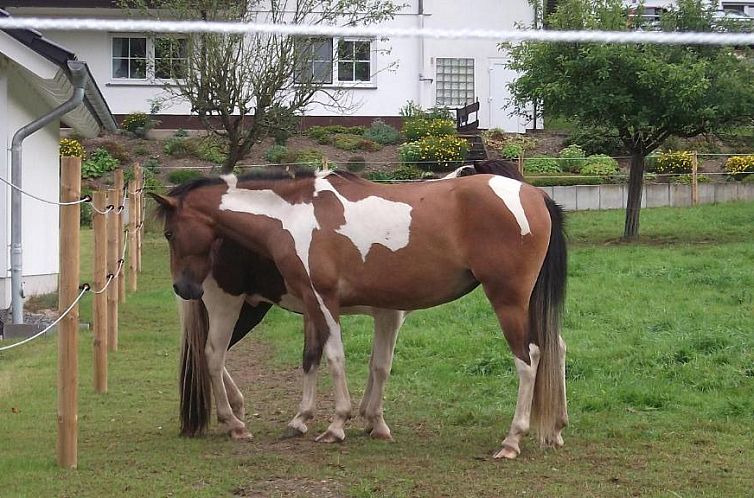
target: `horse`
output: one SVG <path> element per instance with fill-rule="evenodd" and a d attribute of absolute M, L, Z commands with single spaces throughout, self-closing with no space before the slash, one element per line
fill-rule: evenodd
<path fill-rule="evenodd" d="M 282 276 L 272 261 L 262 258 L 230 239 L 218 239 L 211 252 L 211 272 L 202 285 L 202 299 L 182 301 L 181 312 L 183 331 L 181 359 L 180 394 L 181 434 L 190 437 L 203 433 L 208 425 L 211 411 L 210 391 L 211 387 L 210 370 L 221 370 L 224 392 L 214 388 L 219 421 L 227 427 L 230 437 L 237 440 L 252 439 L 244 424 L 244 398 L 224 365 L 224 357 L 216 353 L 229 349 L 260 322 L 273 303 L 285 309 L 300 313 L 301 309 L 287 294 Z M 366 431 L 374 439 L 392 440 L 391 432 L 384 420 L 382 407 L 384 386 L 390 371 L 397 334 L 408 312 L 360 306 L 342 310 L 342 314 L 360 314 L 373 316 L 375 326 L 375 335 L 368 379 L 359 412 L 368 422 Z M 307 426 L 299 424 L 290 427 L 284 436 L 292 437 L 307 432 Z M 214 368 L 208 368 L 207 363 L 213 363 Z M 211 349 L 205 356 L 205 349 Z"/>
<path fill-rule="evenodd" d="M 261 258 L 231 240 L 222 240 L 214 246 L 211 256 L 211 276 L 214 284 L 203 285 L 203 298 L 212 303 L 224 303 L 208 311 L 203 300 L 184 301 L 180 308 L 183 327 L 181 356 L 180 403 L 181 435 L 191 437 L 202 434 L 208 426 L 211 412 L 211 385 L 204 352 L 208 340 L 218 352 L 226 341 L 228 351 L 259 323 L 273 303 L 295 313 L 302 311 L 283 301 L 284 287 L 282 277 L 273 262 Z M 408 312 L 361 307 L 343 311 L 343 313 L 371 315 L 375 322 L 375 339 L 369 365 L 369 375 L 358 413 L 367 421 L 366 431 L 374 439 L 392 440 L 391 432 L 384 420 L 382 407 L 385 382 L 389 376 L 397 334 Z M 229 427 L 228 432 L 231 438 L 240 440 L 252 438 L 242 422 L 244 418 L 244 398 L 225 367 L 224 358 L 219 360 L 222 365 L 222 379 L 229 405 L 225 405 L 222 395 L 216 396 L 221 423 Z M 459 167 L 441 180 L 484 173 L 501 175 L 524 181 L 516 165 L 509 161 L 492 160 Z M 306 427 L 290 427 L 287 436 L 299 435 Z M 226 333 L 231 330 L 229 323 L 234 316 L 238 316 L 229 341 Z M 220 317 L 210 318 L 210 314 L 219 310 L 224 311 Z M 242 294 L 246 296 L 241 303 L 236 297 Z M 212 331 L 209 327 L 210 321 L 215 325 Z M 228 419 L 228 413 L 232 413 L 234 418 Z"/>
<path fill-rule="evenodd" d="M 287 175 L 248 178 L 229 175 L 216 179 L 202 179 L 179 186 L 166 196 L 154 195 L 165 224 L 165 235 L 170 245 L 172 274 L 176 293 L 187 300 L 201 298 L 211 269 L 211 252 L 216 241 L 229 239 L 273 263 L 283 278 L 286 297 L 296 301 L 304 314 L 304 399 L 289 426 L 304 429 L 312 416 L 317 370 L 323 352 L 327 357 L 333 379 L 336 403 L 333 421 L 319 440 L 328 442 L 344 440 L 343 428 L 351 409 L 345 377 L 344 357 L 338 318 L 344 308 L 363 306 L 384 309 L 411 310 L 432 307 L 461 297 L 481 284 L 496 314 L 514 358 L 519 377 L 518 397 L 511 428 L 494 458 L 514 458 L 520 454 L 520 441 L 533 422 L 543 446 L 563 446 L 562 431 L 568 422 L 565 383 L 565 344 L 560 335 L 567 263 L 562 210 L 539 189 L 502 176 L 481 175 L 408 185 L 378 185 L 348 174 L 326 171 L 291 177 Z M 225 393 L 220 363 L 211 374 L 213 386 Z"/>

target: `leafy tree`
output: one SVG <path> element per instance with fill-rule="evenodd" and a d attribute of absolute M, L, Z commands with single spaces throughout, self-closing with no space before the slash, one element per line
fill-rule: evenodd
<path fill-rule="evenodd" d="M 528 42 L 510 47 L 510 67 L 522 75 L 510 85 L 517 113 L 525 114 L 527 103 L 542 103 L 549 114 L 567 117 L 580 126 L 600 126 L 615 130 L 631 156 L 628 197 L 624 233 L 626 240 L 638 237 L 645 157 L 671 136 L 690 137 L 741 124 L 751 124 L 754 113 L 754 65 L 745 50 L 717 46 L 685 45 L 567 43 L 562 44 Z M 597 30 L 622 31 L 637 29 L 704 32 L 742 29 L 733 22 L 725 22 L 715 19 L 711 5 L 701 0 L 680 0 L 656 22 L 651 23 L 641 18 L 641 10 L 627 9 L 620 0 L 564 0 L 545 21 L 550 30 Z"/>
<path fill-rule="evenodd" d="M 259 33 L 246 35 L 212 34 L 189 34 L 187 43 L 175 43 L 176 39 L 160 35 L 154 42 L 161 44 L 162 52 L 175 56 L 156 61 L 156 72 L 172 75 L 176 80 L 165 88 L 173 97 L 188 101 L 205 128 L 228 141 L 228 154 L 222 170 L 230 173 L 238 161 L 260 140 L 270 135 L 283 142 L 296 123 L 296 118 L 310 104 L 315 102 L 328 106 L 346 108 L 349 104 L 342 91 L 332 88 L 312 64 L 313 54 L 327 46 L 323 38 L 298 37 Z M 231 21 L 323 25 L 366 25 L 392 18 L 401 7 L 387 0 L 120 0 L 135 13 L 185 20 Z M 160 64 L 175 64 L 174 57 L 180 58 L 186 51 L 187 61 L 183 67 L 159 67 Z"/>

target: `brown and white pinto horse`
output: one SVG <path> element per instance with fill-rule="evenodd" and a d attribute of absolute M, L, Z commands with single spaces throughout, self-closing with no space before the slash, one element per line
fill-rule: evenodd
<path fill-rule="evenodd" d="M 561 210 L 538 189 L 508 178 L 485 175 L 408 185 L 377 185 L 347 174 L 320 172 L 315 175 L 292 178 L 237 178 L 231 175 L 216 179 L 205 179 L 181 186 L 166 197 L 155 196 L 161 207 L 171 251 L 171 268 L 176 292 L 185 299 L 201 298 L 211 269 L 211 253 L 218 240 L 232 240 L 254 254 L 272 262 L 283 278 L 286 298 L 296 302 L 304 314 L 304 399 L 290 426 L 304 428 L 313 411 L 317 368 L 324 351 L 333 377 L 336 405 L 334 419 L 320 440 L 335 441 L 344 439 L 343 428 L 351 410 L 346 382 L 339 319 L 342 309 L 363 306 L 382 309 L 407 310 L 426 308 L 456 299 L 481 284 L 497 315 L 515 359 L 520 381 L 517 405 L 511 428 L 496 457 L 514 458 L 520 453 L 519 442 L 533 420 L 543 445 L 562 445 L 561 431 L 567 422 L 564 370 L 565 346 L 559 335 L 567 267 Z M 224 395 L 224 384 L 215 371 L 212 385 Z"/>

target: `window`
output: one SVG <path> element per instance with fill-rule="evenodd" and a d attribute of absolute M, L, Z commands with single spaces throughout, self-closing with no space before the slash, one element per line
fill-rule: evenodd
<path fill-rule="evenodd" d="M 299 68 L 295 72 L 294 79 L 296 83 L 317 83 L 321 84 L 362 83 L 371 81 L 371 41 L 331 38 L 302 38 L 297 44 L 296 49 Z"/>
<path fill-rule="evenodd" d="M 436 58 L 436 104 L 442 106 L 450 106 L 459 107 L 475 101 L 474 80 L 474 59 L 470 58 Z"/>
<path fill-rule="evenodd" d="M 112 78 L 120 80 L 135 80 L 178 79 L 184 77 L 188 60 L 188 42 L 186 38 L 167 36 L 160 37 L 132 36 L 113 36 L 112 41 Z"/>

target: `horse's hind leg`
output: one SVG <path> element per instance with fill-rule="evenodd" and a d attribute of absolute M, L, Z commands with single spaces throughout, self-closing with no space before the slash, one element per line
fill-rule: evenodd
<path fill-rule="evenodd" d="M 366 430 L 374 439 L 392 440 L 391 432 L 383 417 L 383 402 L 384 388 L 391 369 L 395 344 L 399 330 L 405 318 L 407 312 L 381 309 L 375 311 L 373 315 L 375 326 L 375 330 L 368 382 L 360 407 L 360 415 L 365 418 L 367 422 Z"/>
<path fill-rule="evenodd" d="M 519 384 L 517 402 L 511 426 L 500 450 L 494 454 L 494 458 L 516 458 L 520 453 L 520 440 L 529 432 L 533 395 L 540 355 L 538 346 L 530 342 L 528 310 L 525 299 L 516 299 L 515 294 L 511 295 L 506 292 L 495 292 L 495 288 L 483 284 L 488 297 L 492 303 L 509 346 L 515 356 L 514 360 L 519 378 Z"/>
<path fill-rule="evenodd" d="M 251 435 L 246 428 L 245 423 L 235 415 L 230 405 L 224 381 L 225 371 L 224 366 L 225 356 L 235 324 L 245 297 L 231 295 L 224 292 L 219 288 L 214 280 L 210 278 L 205 281 L 203 299 L 207 308 L 209 323 L 209 332 L 205 348 L 206 360 L 216 404 L 218 420 L 225 428 L 233 439 L 241 440 L 250 439 Z"/>
<path fill-rule="evenodd" d="M 223 368 L 223 382 L 225 386 L 230 406 L 235 417 L 242 421 L 244 420 L 245 414 L 244 397 L 227 370 L 227 368 Z"/>

